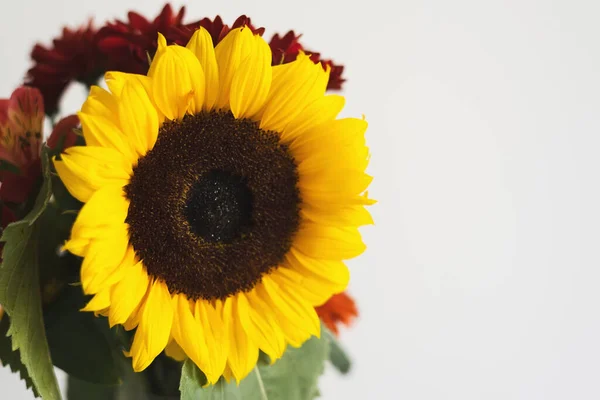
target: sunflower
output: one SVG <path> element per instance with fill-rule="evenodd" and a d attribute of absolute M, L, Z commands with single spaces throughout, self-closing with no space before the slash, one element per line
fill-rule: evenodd
<path fill-rule="evenodd" d="M 365 191 L 372 178 L 364 173 L 369 157 L 364 135 L 368 124 L 362 119 L 335 119 L 345 103 L 342 96 L 325 94 L 329 73 L 301 52 L 296 61 L 272 67 L 270 45 L 246 27 L 231 30 L 215 48 L 208 30 L 197 29 L 186 47 L 168 44 L 159 34 L 158 49 L 147 76 L 108 71 L 105 77 L 109 91 L 94 86 L 79 115 L 87 146 L 71 147 L 53 164 L 71 194 L 84 203 L 64 248 L 82 257 L 81 280 L 85 293 L 94 295 L 84 310 L 108 316 L 110 325 L 123 324 L 128 331 L 137 327 L 129 353 L 135 371 L 144 370 L 162 350 L 176 358 L 189 357 L 204 373 L 211 384 L 221 378 L 241 380 L 254 368 L 261 350 L 275 362 L 289 345 L 297 347 L 313 335 L 320 335 L 320 322 L 314 308 L 346 288 L 350 275 L 343 261 L 357 256 L 366 250 L 357 227 L 373 222 L 364 206 L 372 203 Z"/>

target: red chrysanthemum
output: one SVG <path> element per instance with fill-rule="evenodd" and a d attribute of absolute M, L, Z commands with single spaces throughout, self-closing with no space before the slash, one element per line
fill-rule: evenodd
<path fill-rule="evenodd" d="M 272 65 L 284 64 L 295 60 L 300 51 L 310 55 L 311 60 L 316 63 L 320 62 L 325 67 L 330 67 L 330 76 L 327 88 L 329 90 L 340 90 L 345 79 L 342 77 L 344 66 L 334 64 L 332 60 L 321 60 L 320 53 L 305 49 L 299 41 L 301 35 L 296 35 L 294 31 L 290 31 L 282 36 L 275 34 L 269 43 L 272 51 Z"/>
<path fill-rule="evenodd" d="M 156 18 L 151 22 L 144 17 L 134 12 L 128 13 L 128 22 L 120 21 L 109 23 L 98 32 L 97 39 L 97 44 L 101 52 L 107 55 L 108 63 L 108 70 L 115 70 L 123 72 L 145 74 L 149 67 L 148 57 L 152 57 L 156 51 L 158 32 L 162 33 L 169 43 L 186 44 L 197 29 L 202 26 L 210 33 L 215 46 L 231 29 L 246 25 L 255 32 L 262 35 L 264 28 L 254 28 L 249 18 L 245 16 L 239 17 L 231 27 L 223 23 L 222 19 L 218 16 L 213 20 L 206 18 L 187 24 L 182 23 L 185 12 L 185 7 L 181 8 L 176 15 L 168 3 Z"/>
<path fill-rule="evenodd" d="M 39 89 L 43 96 L 46 112 L 50 115 L 57 113 L 59 100 L 67 86 L 74 81 L 78 81 L 88 85 L 95 84 L 105 69 L 104 58 L 97 50 L 95 43 L 96 31 L 91 22 L 77 29 L 63 28 L 62 36 L 53 40 L 51 47 L 45 47 L 39 44 L 35 45 L 31 55 L 35 65 L 27 72 L 26 84 Z"/>
<path fill-rule="evenodd" d="M 182 7 L 176 15 L 168 3 L 153 21 L 149 21 L 144 17 L 134 12 L 128 13 L 128 22 L 120 21 L 109 23 L 98 32 L 97 38 L 99 50 L 106 54 L 109 64 L 108 69 L 126 72 L 143 74 L 147 72 L 148 66 L 148 56 L 152 56 L 156 50 L 158 32 L 162 33 L 169 43 L 184 45 L 188 42 L 195 30 L 202 26 L 210 33 L 215 47 L 225 35 L 232 29 L 243 26 L 247 26 L 255 33 L 263 35 L 265 28 L 255 28 L 249 17 L 242 15 L 230 26 L 224 24 L 219 15 L 214 19 L 206 18 L 190 23 L 184 24 L 185 7 Z M 343 66 L 337 65 L 330 60 L 321 60 L 319 53 L 307 50 L 299 43 L 300 36 L 291 31 L 282 37 L 276 34 L 271 40 L 270 44 L 273 54 L 273 65 L 294 61 L 301 50 L 311 55 L 311 59 L 316 63 L 321 62 L 325 68 L 328 65 L 331 69 L 328 90 L 339 90 L 344 80 L 341 76 L 343 72 Z"/>
<path fill-rule="evenodd" d="M 36 44 L 31 55 L 35 64 L 28 72 L 26 84 L 38 88 L 42 93 L 47 113 L 51 115 L 56 112 L 62 94 L 70 82 L 79 81 L 89 85 L 94 84 L 103 73 L 110 70 L 132 73 L 146 74 L 149 65 L 148 56 L 152 57 L 156 51 L 158 32 L 162 33 L 169 43 L 186 44 L 194 31 L 201 26 L 208 30 L 215 46 L 231 29 L 247 25 L 253 32 L 262 35 L 265 28 L 255 28 L 248 17 L 241 15 L 231 26 L 224 24 L 219 16 L 213 19 L 206 18 L 190 23 L 184 24 L 185 6 L 176 13 L 168 3 L 155 18 L 150 20 L 135 12 L 129 12 L 127 21 L 110 22 L 96 32 L 91 23 L 76 30 L 64 28 L 62 36 L 54 40 L 50 48 Z M 329 90 L 341 90 L 343 66 L 334 64 L 331 60 L 322 60 L 319 53 L 305 49 L 299 41 L 300 36 L 291 31 L 282 36 L 275 34 L 270 41 L 273 57 L 273 65 L 294 61 L 301 50 L 310 55 L 315 63 L 319 62 L 325 67 L 330 67 Z"/>
<path fill-rule="evenodd" d="M 339 325 L 343 324 L 347 326 L 352 322 L 354 318 L 358 316 L 358 311 L 355 302 L 350 296 L 344 292 L 333 296 L 332 296 L 324 305 L 314 308 L 322 321 L 331 331 L 337 335 L 339 332 Z"/>
<path fill-rule="evenodd" d="M 176 43 L 185 46 L 189 41 L 195 31 L 201 27 L 205 28 L 211 36 L 215 47 L 227 34 L 230 30 L 244 26 L 246 26 L 256 34 L 262 36 L 266 28 L 262 27 L 258 28 L 253 25 L 250 18 L 242 14 L 231 26 L 224 24 L 220 16 L 217 16 L 213 21 L 209 18 L 205 18 L 192 23 L 173 27 L 169 30 L 165 32 L 165 36 L 168 42 Z"/>
<path fill-rule="evenodd" d="M 148 52 L 151 56 L 156 49 L 158 33 L 168 32 L 173 26 L 181 26 L 185 11 L 185 7 L 181 8 L 176 15 L 173 11 L 171 5 L 167 4 L 152 22 L 136 12 L 128 12 L 128 21 L 120 21 L 110 22 L 100 29 L 96 37 L 98 49 L 107 56 L 107 70 L 113 70 L 131 73 L 146 74 L 148 67 Z"/>

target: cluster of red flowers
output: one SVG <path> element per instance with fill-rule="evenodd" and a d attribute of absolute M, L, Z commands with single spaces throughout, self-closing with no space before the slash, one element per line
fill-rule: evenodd
<path fill-rule="evenodd" d="M 231 29 L 246 25 L 256 33 L 263 36 L 264 28 L 255 28 L 248 17 L 242 15 L 230 26 L 226 25 L 219 16 L 213 19 L 206 18 L 190 23 L 183 23 L 185 11 L 184 6 L 176 14 L 168 3 L 156 18 L 149 20 L 136 12 L 129 12 L 127 21 L 110 22 L 97 31 L 90 23 L 83 27 L 75 30 L 65 28 L 61 37 L 54 40 L 52 46 L 48 48 L 36 44 L 31 55 L 35 65 L 28 71 L 26 84 L 38 88 L 42 93 L 47 114 L 52 115 L 58 111 L 58 107 L 62 94 L 70 82 L 78 81 L 88 85 L 95 83 L 105 71 L 113 70 L 131 73 L 146 74 L 149 65 L 147 57 L 152 57 L 157 47 L 158 32 L 162 33 L 169 43 L 185 45 L 197 28 L 203 27 L 210 32 L 215 46 Z M 343 66 L 334 64 L 331 60 L 322 60 L 319 53 L 305 49 L 300 42 L 300 36 L 291 31 L 282 36 L 275 34 L 269 42 L 273 56 L 273 65 L 294 61 L 301 50 L 310 55 L 313 62 L 322 64 L 324 68 L 330 68 L 329 90 L 340 90 L 344 81 L 342 77 Z"/>

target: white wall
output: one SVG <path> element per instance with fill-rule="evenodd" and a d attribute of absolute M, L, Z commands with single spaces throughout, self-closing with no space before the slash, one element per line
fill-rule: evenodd
<path fill-rule="evenodd" d="M 368 253 L 351 263 L 353 275 L 350 291 L 357 297 L 363 315 L 352 330 L 344 331 L 342 339 L 356 361 L 353 373 L 346 379 L 329 370 L 322 382 L 323 399 L 489 399 L 600 399 L 600 315 L 600 258 L 599 124 L 600 96 L 600 3 L 589 1 L 377 1 L 360 2 L 308 0 L 300 2 L 190 1 L 187 5 L 190 18 L 220 14 L 228 21 L 245 12 L 270 32 L 294 29 L 304 33 L 305 43 L 346 65 L 347 116 L 365 114 L 370 123 L 368 138 L 372 151 L 372 195 L 381 201 L 372 210 L 378 225 L 364 229 Z M 108 18 L 123 17 L 131 7 L 153 16 L 161 7 L 160 0 L 91 0 L 4 1 L 0 15 L 1 96 L 8 96 L 29 65 L 28 53 L 35 40 L 49 41 L 64 24 L 79 24 L 92 14 L 99 23 Z M 0 369 L 0 384 L 11 399 L 28 399 L 16 377 Z M 73 89 L 69 103 L 74 111 L 81 93 Z"/>

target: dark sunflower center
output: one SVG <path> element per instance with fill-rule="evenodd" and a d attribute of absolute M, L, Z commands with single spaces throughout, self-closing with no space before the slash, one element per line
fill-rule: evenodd
<path fill-rule="evenodd" d="M 260 130 L 254 121 L 235 119 L 231 113 L 214 111 L 185 117 L 182 121 L 168 121 L 162 125 L 155 147 L 139 160 L 126 191 L 130 204 L 126 221 L 129 225 L 130 241 L 151 276 L 164 280 L 172 293 L 183 293 L 193 299 L 222 299 L 237 292 L 250 290 L 260 281 L 263 275 L 279 265 L 290 247 L 299 223 L 299 193 L 297 188 L 298 178 L 296 166 L 286 147 L 280 144 L 278 133 Z"/>
<path fill-rule="evenodd" d="M 243 177 L 233 175 L 226 171 L 211 171 L 203 176 L 194 184 L 189 192 L 184 212 L 193 232 L 207 241 L 218 242 L 231 242 L 250 226 L 252 207 L 252 194 Z"/>

